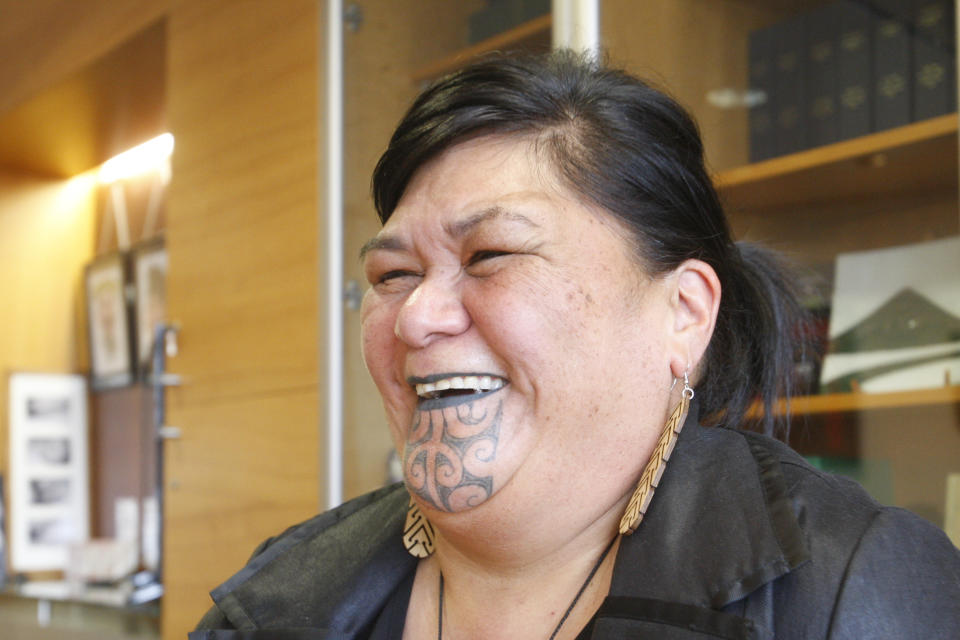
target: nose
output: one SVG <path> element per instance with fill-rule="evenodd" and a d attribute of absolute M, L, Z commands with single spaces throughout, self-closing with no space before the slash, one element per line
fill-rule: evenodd
<path fill-rule="evenodd" d="M 400 309 L 395 326 L 395 333 L 406 344 L 414 348 L 422 348 L 441 338 L 458 335 L 467 330 L 471 324 L 470 316 L 461 299 L 453 278 L 440 274 L 433 274 L 427 276 L 407 298 Z"/>

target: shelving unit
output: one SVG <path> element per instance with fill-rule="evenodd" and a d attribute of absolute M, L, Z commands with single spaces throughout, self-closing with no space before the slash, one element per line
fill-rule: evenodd
<path fill-rule="evenodd" d="M 784 209 L 857 198 L 874 198 L 896 193 L 918 193 L 956 189 L 958 182 L 958 115 L 954 113 L 853 139 L 780 157 L 718 173 L 715 177 L 717 187 L 731 210 L 759 210 Z"/>
<path fill-rule="evenodd" d="M 729 210 L 774 213 L 840 201 L 876 199 L 895 194 L 905 194 L 956 191 L 958 187 L 958 115 L 954 113 L 818 148 L 812 149 L 717 173 L 713 179 Z M 957 404 L 960 400 L 960 385 L 892 393 L 859 393 L 800 396 L 792 398 L 789 411 L 796 415 L 812 415 L 898 408 Z M 786 401 L 780 401 L 774 411 L 782 416 L 787 410 Z"/>
<path fill-rule="evenodd" d="M 791 415 L 811 415 L 897 408 L 948 405 L 960 402 L 960 386 L 955 385 L 947 387 L 886 393 L 866 393 L 828 394 L 793 397 L 790 402 Z M 786 401 L 780 400 L 775 408 L 776 415 L 783 415 L 786 411 Z M 761 410 L 758 406 L 751 411 L 751 415 L 757 415 Z"/>
<path fill-rule="evenodd" d="M 457 69 L 472 58 L 491 52 L 515 49 L 534 50 L 547 50 L 550 46 L 552 18 L 549 13 L 521 24 L 514 28 L 462 49 L 415 70 L 410 77 L 417 85 L 426 82 Z"/>

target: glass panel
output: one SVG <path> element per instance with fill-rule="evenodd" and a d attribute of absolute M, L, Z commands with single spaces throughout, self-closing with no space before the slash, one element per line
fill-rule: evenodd
<path fill-rule="evenodd" d="M 432 79 L 450 71 L 478 53 L 522 47 L 548 50 L 550 37 L 549 1 L 489 2 L 482 0 L 374 0 L 347 5 L 348 29 L 345 33 L 345 277 L 367 288 L 357 258 L 361 245 L 380 230 L 369 191 L 371 173 L 395 126 L 420 88 Z M 344 492 L 347 498 L 385 484 L 392 447 L 384 420 L 379 396 L 362 365 L 359 329 L 359 311 L 348 311 L 345 321 Z"/>
<path fill-rule="evenodd" d="M 920 0 L 604 0 L 601 17 L 602 44 L 610 61 L 665 88 L 692 112 L 700 124 L 708 159 L 738 238 L 773 245 L 798 263 L 811 308 L 818 314 L 823 348 L 830 344 L 831 321 L 849 300 L 845 275 L 837 282 L 838 256 L 871 266 L 870 252 L 958 236 L 956 83 L 954 3 Z M 346 275 L 364 285 L 355 252 L 378 229 L 369 195 L 369 175 L 399 117 L 422 84 L 486 50 L 548 47 L 551 19 L 546 15 L 490 15 L 490 7 L 512 3 L 377 0 L 363 4 L 357 30 L 346 33 Z M 960 401 L 955 348 L 951 356 L 931 360 L 942 374 L 942 382 L 921 390 L 871 392 L 864 376 L 842 391 L 819 392 L 820 369 L 806 370 L 814 391 L 795 400 L 792 444 L 818 466 L 857 477 L 880 501 L 908 507 L 941 526 L 945 525 L 948 475 L 960 472 Z M 360 363 L 359 313 L 348 312 L 346 331 L 346 496 L 383 484 L 390 447 L 377 394 Z M 947 326 L 958 321 L 960 303 L 929 295 Z M 880 291 L 876 312 L 901 291 Z M 896 318 L 923 312 L 913 299 Z"/>
<path fill-rule="evenodd" d="M 693 112 L 701 127 L 709 161 L 738 238 L 762 242 L 787 252 L 800 266 L 810 305 L 820 317 L 819 338 L 831 353 L 822 370 L 807 370 L 815 393 L 794 401 L 793 445 L 821 467 L 856 477 L 881 501 L 907 507 L 943 527 L 946 521 L 948 477 L 960 471 L 960 388 L 956 385 L 960 363 L 960 285 L 956 243 L 958 229 L 955 28 L 953 0 L 646 0 L 608 0 L 603 3 L 602 38 L 612 61 L 666 88 Z M 940 263 L 932 256 L 942 249 L 948 256 Z M 919 327 L 936 326 L 921 337 Z"/>

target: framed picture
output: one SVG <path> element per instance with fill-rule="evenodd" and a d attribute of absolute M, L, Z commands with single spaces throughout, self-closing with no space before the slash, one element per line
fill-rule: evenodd
<path fill-rule="evenodd" d="M 829 350 L 824 360 L 821 376 L 821 388 L 827 393 L 905 391 L 954 385 L 960 377 L 960 235 L 927 242 L 838 255 L 829 331 Z"/>
<path fill-rule="evenodd" d="M 10 522 L 10 565 L 14 571 L 39 571 L 61 569 L 67 564 L 70 544 L 86 541 L 89 537 L 88 436 L 87 387 L 85 377 L 78 375 L 16 373 L 10 375 L 9 386 Z"/>
<path fill-rule="evenodd" d="M 137 350 L 137 362 L 141 372 L 149 369 L 153 346 L 157 327 L 166 321 L 166 280 L 168 264 L 167 254 L 162 237 L 138 244 L 132 251 L 132 267 L 136 293 L 135 310 L 135 318 Z"/>
<path fill-rule="evenodd" d="M 127 276 L 127 262 L 125 254 L 117 252 L 100 257 L 86 267 L 85 274 L 91 365 L 91 382 L 94 390 L 128 385 L 133 381 L 134 365 L 132 353 L 132 334 L 126 290 Z"/>

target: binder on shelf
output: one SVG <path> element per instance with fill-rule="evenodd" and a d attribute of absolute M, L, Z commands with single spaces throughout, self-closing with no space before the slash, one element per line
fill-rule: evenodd
<path fill-rule="evenodd" d="M 552 5 L 551 0 L 522 0 L 522 20 L 524 21 L 531 20 L 551 12 Z"/>
<path fill-rule="evenodd" d="M 805 81 L 803 69 L 804 33 L 805 22 L 802 17 L 798 16 L 772 26 L 776 49 L 774 90 L 776 94 L 775 129 L 775 146 L 776 156 L 800 151 L 805 147 L 806 131 L 806 118 Z"/>
<path fill-rule="evenodd" d="M 485 7 L 470 15 L 468 19 L 468 41 L 472 44 L 486 39 L 508 30 L 521 22 L 523 18 L 523 4 L 521 0 L 491 0 Z"/>
<path fill-rule="evenodd" d="M 873 48 L 874 65 L 873 72 L 873 85 L 875 101 L 875 130 L 879 131 L 909 124 L 912 120 L 912 80 L 911 67 L 912 45 L 910 21 L 912 0 L 873 0 L 876 12 Z"/>
<path fill-rule="evenodd" d="M 854 0 L 841 0 L 839 4 L 840 18 L 840 29 L 838 59 L 838 73 L 840 110 L 839 119 L 839 135 L 841 140 L 861 136 L 873 132 L 873 89 L 870 81 L 872 77 L 871 64 L 872 39 L 874 32 L 874 14 L 868 6 Z"/>
<path fill-rule="evenodd" d="M 912 24 L 914 36 L 913 57 L 913 120 L 922 120 L 952 112 L 956 109 L 955 85 L 956 81 L 955 53 L 954 8 L 953 0 L 913 0 Z"/>
<path fill-rule="evenodd" d="M 764 92 L 765 98 L 760 104 L 752 106 L 749 111 L 750 161 L 756 162 L 776 156 L 776 147 L 774 121 L 776 92 L 773 83 L 774 78 L 773 61 L 775 57 L 776 42 L 774 29 L 769 27 L 752 31 L 749 37 L 749 67 L 748 72 L 750 88 Z"/>
<path fill-rule="evenodd" d="M 804 49 L 804 71 L 806 76 L 807 102 L 806 106 L 807 128 L 807 147 L 816 147 L 839 141 L 838 74 L 837 57 L 840 7 L 835 4 L 829 4 L 806 14 L 806 41 Z"/>

